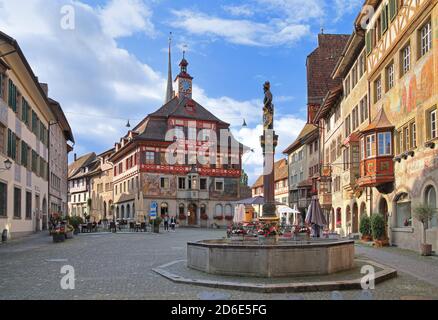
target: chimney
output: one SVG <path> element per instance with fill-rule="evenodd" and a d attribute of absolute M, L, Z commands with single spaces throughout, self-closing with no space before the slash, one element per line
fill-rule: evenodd
<path fill-rule="evenodd" d="M 48 96 L 48 84 L 46 83 L 40 83 L 40 85 L 44 92 L 46 96 L 47 98 Z"/>
<path fill-rule="evenodd" d="M 77 154 L 75 152 L 74 156 L 74 160 L 76 163 L 77 159 Z"/>

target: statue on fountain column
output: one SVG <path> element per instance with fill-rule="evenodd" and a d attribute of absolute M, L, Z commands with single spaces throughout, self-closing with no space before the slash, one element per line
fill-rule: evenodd
<path fill-rule="evenodd" d="M 273 129 L 274 109 L 274 105 L 272 104 L 273 98 L 272 94 L 270 90 L 270 84 L 267 80 L 264 85 L 264 89 L 265 95 L 264 99 L 263 116 L 264 130 L 271 130 Z"/>

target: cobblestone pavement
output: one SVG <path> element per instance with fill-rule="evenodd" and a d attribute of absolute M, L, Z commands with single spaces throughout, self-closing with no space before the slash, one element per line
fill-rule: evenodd
<path fill-rule="evenodd" d="M 180 229 L 175 233 L 162 233 L 158 235 L 147 233 L 121 234 L 102 234 L 80 235 L 61 244 L 53 244 L 49 236 L 41 234 L 0 245 L 0 299 L 70 299 L 74 300 L 111 299 L 121 300 L 132 299 L 169 299 L 173 300 L 192 299 L 205 299 L 214 296 L 224 299 L 237 300 L 253 299 L 257 300 L 280 299 L 298 300 L 339 298 L 339 295 L 329 292 L 320 292 L 293 294 L 266 294 L 208 288 L 173 283 L 154 273 L 151 269 L 175 260 L 186 259 L 186 241 L 220 238 L 224 236 L 224 231 L 217 230 Z M 405 266 L 400 267 L 408 273 L 400 272 L 398 277 L 378 285 L 372 292 L 372 299 L 429 298 L 438 299 L 438 287 L 412 276 L 415 271 Z M 399 261 L 411 261 L 414 257 L 404 258 L 404 254 L 388 249 L 376 253 L 370 248 L 358 247 L 359 253 L 382 262 L 390 265 Z M 76 277 L 75 290 L 62 290 L 60 284 L 62 276 L 60 270 L 63 265 L 70 265 L 74 267 Z M 345 299 L 358 299 L 365 296 L 359 291 L 345 291 L 340 294 Z M 430 276 L 421 268 L 417 271 L 427 280 L 435 281 L 437 274 Z M 436 260 L 431 260 L 430 264 L 436 264 Z M 392 260 L 387 263 L 385 259 Z"/>
<path fill-rule="evenodd" d="M 438 256 L 424 257 L 416 252 L 392 247 L 382 248 L 378 249 L 363 245 L 356 245 L 356 254 L 360 254 L 366 256 L 375 261 L 383 263 L 396 269 L 400 272 L 403 272 L 423 281 L 427 282 L 437 287 L 438 287 Z"/>

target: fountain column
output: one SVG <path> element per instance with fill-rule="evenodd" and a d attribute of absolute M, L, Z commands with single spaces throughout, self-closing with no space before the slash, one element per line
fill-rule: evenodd
<path fill-rule="evenodd" d="M 263 116 L 263 134 L 260 138 L 263 151 L 264 165 L 264 170 L 263 174 L 264 178 L 263 186 L 264 192 L 264 198 L 265 202 L 263 206 L 261 221 L 274 223 L 280 221 L 276 214 L 276 210 L 274 188 L 275 179 L 274 174 L 274 167 L 275 149 L 278 143 L 278 137 L 275 133 L 274 128 L 274 105 L 272 104 L 273 98 L 270 88 L 270 83 L 265 81 L 264 90 L 265 95 L 264 99 Z"/>

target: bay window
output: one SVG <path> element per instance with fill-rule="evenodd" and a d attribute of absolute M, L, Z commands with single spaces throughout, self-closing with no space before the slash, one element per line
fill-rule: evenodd
<path fill-rule="evenodd" d="M 383 133 L 378 133 L 378 146 L 379 146 L 378 150 L 379 156 L 384 156 L 393 154 L 392 153 L 392 136 L 390 132 L 385 132 Z"/>
<path fill-rule="evenodd" d="M 371 135 L 366 136 L 365 141 L 365 157 L 367 158 L 374 157 L 376 154 L 375 139 L 375 135 L 373 134 Z"/>

